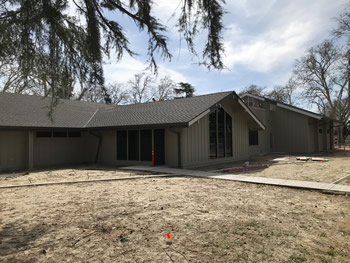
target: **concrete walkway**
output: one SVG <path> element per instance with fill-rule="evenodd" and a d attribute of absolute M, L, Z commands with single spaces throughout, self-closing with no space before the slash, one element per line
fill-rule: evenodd
<path fill-rule="evenodd" d="M 336 192 L 341 193 L 350 194 L 350 186 L 346 185 L 342 185 L 330 183 L 323 183 L 308 181 L 303 181 L 282 179 L 259 177 L 238 175 L 232 174 L 227 174 L 201 171 L 181 169 L 171 168 L 159 166 L 143 166 L 139 165 L 135 166 L 124 167 L 120 169 L 131 170 L 148 171 L 152 172 L 173 174 L 174 175 L 179 175 L 210 178 L 216 179 L 227 180 L 268 185 L 281 186 L 286 187 L 306 189 L 322 191 L 331 192 Z"/>

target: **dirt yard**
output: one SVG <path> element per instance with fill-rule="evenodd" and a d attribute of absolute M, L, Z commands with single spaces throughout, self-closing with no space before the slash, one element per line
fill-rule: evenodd
<path fill-rule="evenodd" d="M 326 162 L 310 161 L 297 161 L 296 158 L 298 156 L 288 156 L 286 161 L 281 161 L 270 164 L 269 168 L 259 171 L 255 171 L 253 176 L 257 176 L 274 178 L 289 179 L 320 182 L 331 183 L 347 175 L 350 175 L 350 155 L 345 156 L 321 156 L 330 160 Z M 340 182 L 340 184 L 348 184 L 350 183 L 349 179 L 344 181 Z"/>
<path fill-rule="evenodd" d="M 246 175 L 275 178 L 320 182 L 331 183 L 338 179 L 350 174 L 350 147 L 344 156 L 343 150 L 339 150 L 329 154 L 307 155 L 307 157 L 320 157 L 328 159 L 328 162 L 304 161 L 298 161 L 296 158 L 300 156 L 306 156 L 304 155 L 270 155 L 257 157 L 249 161 L 249 165 L 255 165 L 268 164 L 269 168 L 266 169 L 248 172 L 242 172 L 238 174 Z M 198 170 L 213 170 L 232 167 L 243 167 L 243 162 L 238 163 L 230 164 L 223 164 L 215 166 L 210 166 L 202 168 Z M 350 185 L 350 178 L 349 178 L 339 183 Z M 285 159 L 278 161 L 272 161 L 275 159 Z"/>
<path fill-rule="evenodd" d="M 18 188 L 0 190 L 0 262 L 248 262 L 350 262 L 350 196 L 328 195 L 316 192 L 199 178 L 145 178 L 136 180 Z M 169 232 L 173 235 L 172 242 L 167 244 L 165 236 Z"/>
<path fill-rule="evenodd" d="M 85 180 L 107 179 L 122 178 L 140 176 L 146 176 L 150 173 L 140 172 L 131 172 L 124 170 L 113 170 L 106 167 L 100 168 L 92 167 L 88 169 L 84 168 L 51 170 L 43 171 L 36 171 L 25 173 L 3 174 L 2 176 L 0 173 L 0 186 L 16 185 L 31 184 L 40 183 L 63 182 L 71 182 Z"/>

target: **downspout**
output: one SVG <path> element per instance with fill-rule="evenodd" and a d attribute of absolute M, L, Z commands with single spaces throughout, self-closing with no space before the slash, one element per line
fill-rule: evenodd
<path fill-rule="evenodd" d="M 178 168 L 182 168 L 181 153 L 181 132 L 173 130 L 170 128 L 168 128 L 169 131 L 176 134 L 177 135 L 178 149 Z"/>
<path fill-rule="evenodd" d="M 90 131 L 89 133 L 94 136 L 98 138 L 99 139 L 98 144 L 98 145 L 95 158 L 94 164 L 97 164 L 99 157 L 100 150 L 102 143 L 103 137 L 101 135 L 95 134 L 94 133 Z"/>

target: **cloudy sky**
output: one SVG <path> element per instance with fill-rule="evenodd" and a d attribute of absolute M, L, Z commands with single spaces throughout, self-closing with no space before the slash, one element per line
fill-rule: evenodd
<path fill-rule="evenodd" d="M 225 51 L 224 62 L 227 69 L 220 72 L 216 71 L 209 72 L 206 68 L 196 65 L 197 61 L 188 54 L 185 43 L 179 44 L 180 37 L 174 26 L 175 20 L 169 19 L 180 1 L 174 0 L 156 0 L 155 14 L 169 27 L 169 45 L 173 58 L 170 62 L 158 60 L 160 76 L 169 75 L 178 82 L 182 81 L 191 83 L 196 89 L 196 95 L 222 91 L 234 90 L 238 92 L 243 88 L 253 84 L 270 88 L 276 85 L 282 85 L 286 83 L 289 77 L 296 59 L 303 55 L 307 49 L 318 44 L 328 37 L 337 23 L 333 19 L 347 7 L 349 0 L 227 0 L 226 8 L 228 12 L 225 16 L 224 23 L 227 28 L 224 33 Z M 113 58 L 106 62 L 104 69 L 107 82 L 125 82 L 135 74 L 145 69 L 148 64 L 144 55 L 147 50 L 147 38 L 145 34 L 139 32 L 128 19 L 121 17 L 117 19 L 122 21 L 128 34 L 131 47 L 141 55 L 133 58 L 126 56 L 117 64 Z"/>

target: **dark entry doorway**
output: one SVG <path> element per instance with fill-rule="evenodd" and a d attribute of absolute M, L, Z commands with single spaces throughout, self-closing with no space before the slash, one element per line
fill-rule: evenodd
<path fill-rule="evenodd" d="M 152 161 L 152 130 L 150 129 L 148 130 L 141 130 L 140 137 L 141 143 L 140 143 L 141 161 Z"/>
<path fill-rule="evenodd" d="M 155 129 L 154 132 L 154 147 L 155 161 L 155 165 L 161 165 L 165 164 L 165 130 L 163 129 Z"/>

